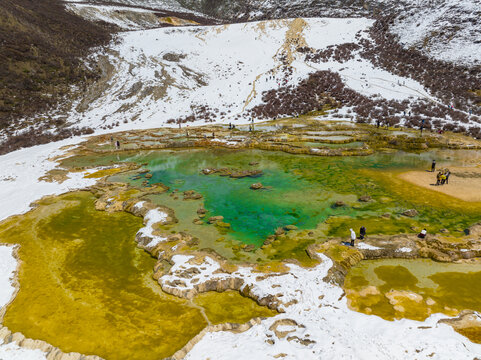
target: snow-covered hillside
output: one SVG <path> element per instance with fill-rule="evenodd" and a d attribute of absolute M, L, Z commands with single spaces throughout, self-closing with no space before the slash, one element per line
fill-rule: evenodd
<path fill-rule="evenodd" d="M 419 82 L 407 77 L 395 75 L 373 63 L 368 56 L 362 55 L 362 44 L 372 42 L 368 31 L 374 21 L 363 18 L 342 19 L 314 18 L 269 21 L 208 27 L 167 28 L 121 33 L 108 52 L 96 54 L 105 75 L 76 106 L 68 119 L 78 125 L 107 130 L 114 128 L 120 130 L 165 126 L 185 122 L 199 125 L 208 122 L 243 122 L 258 119 L 260 111 L 252 112 L 253 107 L 264 105 L 266 91 L 283 88 L 291 92 L 312 74 L 321 71 L 339 75 L 343 83 L 321 90 L 334 94 L 342 85 L 350 89 L 349 99 L 341 100 L 339 114 L 344 114 L 360 102 L 369 102 L 371 116 L 386 103 L 392 104 L 384 110 L 403 125 L 415 107 L 421 104 L 438 104 L 440 121 L 452 122 L 448 107 L 429 93 Z M 466 125 L 475 126 L 478 119 L 473 116 Z M 303 99 L 292 98 L 284 101 L 302 103 Z M 287 110 L 278 116 L 297 115 Z M 356 112 L 348 116 L 357 121 Z M 458 111 L 467 119 L 467 112 Z"/>
<path fill-rule="evenodd" d="M 400 41 L 408 47 L 413 46 L 434 58 L 464 65 L 481 65 L 481 3 L 477 0 L 442 0 L 428 2 L 429 8 L 425 4 L 400 13 L 391 29 L 392 32 L 400 36 Z"/>
<path fill-rule="evenodd" d="M 211 15 L 232 20 L 240 19 L 249 20 L 274 19 L 292 17 L 359 17 L 394 16 L 396 20 L 391 30 L 395 33 L 400 35 L 402 42 L 408 46 L 415 46 L 436 59 L 457 62 L 465 65 L 480 64 L 479 55 L 481 51 L 481 6 L 478 0 L 428 0 L 424 1 L 416 0 L 373 0 L 369 1 L 359 0 L 350 1 L 334 0 L 255 0 L 233 1 L 218 1 L 212 4 L 207 1 L 197 0 L 179 0 L 175 2 L 178 8 L 187 8 L 205 12 Z M 141 4 L 161 2 L 165 0 L 121 0 L 124 2 Z"/>

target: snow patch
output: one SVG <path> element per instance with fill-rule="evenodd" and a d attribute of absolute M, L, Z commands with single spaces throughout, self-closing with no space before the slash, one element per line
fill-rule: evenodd
<path fill-rule="evenodd" d="M 148 211 L 144 217 L 144 222 L 145 226 L 138 231 L 137 236 L 139 236 L 151 238 L 151 241 L 145 247 L 150 248 L 157 246 L 158 244 L 167 240 L 165 237 L 159 236 L 153 234 L 154 228 L 153 230 L 153 225 L 160 222 L 165 222 L 167 218 L 167 214 L 157 209 L 153 209 Z M 134 206 L 137 207 L 139 203 Z"/>

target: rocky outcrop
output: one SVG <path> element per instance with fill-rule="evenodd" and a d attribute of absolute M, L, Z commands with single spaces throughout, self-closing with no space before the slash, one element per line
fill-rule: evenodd
<path fill-rule="evenodd" d="M 481 316 L 478 312 L 469 310 L 462 310 L 457 317 L 449 319 L 442 319 L 437 322 L 447 324 L 451 326 L 458 332 L 467 337 L 472 341 L 477 343 L 481 343 Z"/>
<path fill-rule="evenodd" d="M 248 170 L 242 170 L 226 168 L 214 169 L 216 168 L 206 168 L 201 171 L 204 175 L 218 174 L 220 176 L 227 176 L 231 178 L 257 177 L 261 176 L 263 174 L 262 170 L 254 170 L 256 169 Z"/>
<path fill-rule="evenodd" d="M 199 193 L 193 190 L 183 191 L 183 200 L 198 200 L 203 198 L 203 196 Z"/>
<path fill-rule="evenodd" d="M 263 187 L 262 183 L 255 183 L 251 185 L 250 188 L 250 189 L 254 190 L 258 190 L 263 189 Z"/>
<path fill-rule="evenodd" d="M 121 183 L 112 183 L 104 181 L 100 181 L 89 189 L 97 198 L 95 205 L 96 210 L 103 211 L 112 212 L 129 211 L 133 204 L 137 203 L 138 199 L 146 195 L 155 194 L 165 193 L 169 188 L 161 184 L 153 184 L 150 186 L 142 188 L 133 187 L 127 184 Z"/>
<path fill-rule="evenodd" d="M 408 209 L 410 210 L 406 210 L 402 212 L 402 216 L 403 215 L 407 217 L 414 217 L 419 215 L 418 211 L 414 209 Z"/>
<path fill-rule="evenodd" d="M 213 216 L 209 218 L 208 221 L 209 224 L 213 224 L 217 222 L 225 220 L 223 216 Z"/>
<path fill-rule="evenodd" d="M 369 195 L 364 195 L 360 197 L 359 197 L 358 201 L 361 202 L 368 202 L 372 201 L 372 197 Z"/>
<path fill-rule="evenodd" d="M 453 262 L 481 257 L 481 238 L 476 239 L 476 237 L 459 241 L 454 243 L 440 235 L 435 236 L 430 234 L 426 239 L 421 239 L 415 234 L 402 234 L 398 235 L 374 235 L 366 237 L 365 239 L 356 241 L 355 247 L 346 246 L 342 244 L 346 239 L 333 239 L 321 244 L 312 246 L 307 250 L 310 252 L 321 252 L 330 257 L 334 262 L 334 266 L 329 270 L 329 274 L 326 280 L 342 285 L 345 277 L 349 269 L 364 259 L 369 260 L 395 258 L 411 259 L 420 258 L 426 258 L 443 262 Z"/>
<path fill-rule="evenodd" d="M 83 355 L 79 353 L 74 352 L 66 353 L 42 340 L 35 340 L 27 338 L 20 333 L 12 333 L 7 327 L 2 327 L 0 330 L 0 340 L 5 344 L 13 343 L 23 348 L 28 349 L 37 349 L 44 352 L 47 360 L 103 360 L 102 358 L 94 355 Z"/>

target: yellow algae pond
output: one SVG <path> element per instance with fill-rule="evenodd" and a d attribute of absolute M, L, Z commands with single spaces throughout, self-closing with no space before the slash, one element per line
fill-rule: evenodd
<path fill-rule="evenodd" d="M 7 309 L 2 323 L 13 332 L 20 332 L 29 338 L 43 340 L 67 352 L 97 355 L 107 359 L 161 359 L 171 355 L 181 348 L 208 324 L 230 323 L 244 323 L 255 317 L 274 316 L 274 312 L 235 292 L 201 294 L 193 303 L 165 294 L 152 278 L 155 259 L 145 252 L 137 248 L 134 240 L 136 232 L 142 225 L 142 219 L 123 212 L 111 214 L 94 210 L 94 196 L 87 192 L 78 192 L 42 200 L 37 208 L 26 214 L 10 218 L 0 224 L 0 242 L 20 245 L 18 255 L 21 262 L 18 277 L 20 289 L 16 297 Z"/>
<path fill-rule="evenodd" d="M 430 234 L 446 228 L 453 237 L 464 237 L 463 231 L 481 219 L 480 204 L 472 204 L 405 183 L 396 176 L 398 172 L 428 167 L 434 154 L 384 153 L 363 157 L 317 157 L 256 150 L 198 150 L 124 152 L 117 156 L 107 155 L 69 158 L 63 163 L 78 168 L 131 163 L 142 167 L 135 171 L 123 172 L 117 168 L 100 170 L 87 175 L 94 178 L 109 176 L 111 181 L 130 185 L 115 201 L 126 201 L 141 194 L 144 199 L 173 209 L 179 221 L 160 230 L 171 233 L 185 232 L 198 240 L 198 248 L 214 250 L 232 261 L 252 261 L 262 269 L 274 264 L 281 269 L 284 259 L 295 259 L 305 266 L 314 264 L 306 249 L 308 245 L 346 236 L 348 228 L 366 225 L 370 234 L 390 234 L 411 233 L 413 228 L 428 227 Z M 125 212 L 112 213 L 95 210 L 95 197 L 89 192 L 76 192 L 41 200 L 36 208 L 28 213 L 10 218 L 0 224 L 0 243 L 19 244 L 19 292 L 7 309 L 2 323 L 13 332 L 20 332 L 28 338 L 43 340 L 67 352 L 97 355 L 110 360 L 133 359 L 152 360 L 170 357 L 209 324 L 244 323 L 253 318 L 273 316 L 277 313 L 234 291 L 202 293 L 189 301 L 166 294 L 152 277 L 156 259 L 136 246 L 135 235 L 142 226 L 142 219 Z M 479 310 L 481 267 L 466 264 L 443 268 L 432 262 L 404 262 L 397 260 L 390 263 L 364 261 L 350 271 L 345 280 L 346 293 L 353 309 L 391 320 L 404 317 L 422 320 L 435 311 L 453 315 L 464 309 Z M 204 168 L 248 170 L 261 170 L 261 176 L 237 178 L 203 173 Z M 144 188 L 160 183 L 170 188 L 164 193 L 145 195 Z M 224 228 L 209 223 L 208 218 L 220 215 L 229 226 Z M 184 199 L 182 193 L 193 190 L 203 196 L 199 199 Z M 417 209 L 419 214 L 411 218 L 401 215 L 407 209 Z M 258 191 L 250 190 L 253 182 L 262 182 L 265 188 Z M 451 161 L 465 158 L 466 154 L 453 152 Z M 198 218 L 200 208 L 205 209 L 205 217 Z M 359 201 L 367 194 L 369 201 Z M 340 200 L 344 205 L 334 206 Z"/>
<path fill-rule="evenodd" d="M 345 279 L 344 286 L 350 307 L 355 310 L 368 314 L 376 315 L 388 320 L 407 318 L 422 321 L 434 313 L 443 313 L 450 316 L 458 315 L 460 311 L 465 310 L 481 311 L 481 264 L 453 263 L 441 263 L 426 259 L 385 259 L 381 260 L 367 260 L 361 262 L 350 270 Z M 479 329 L 468 336 L 472 341 L 481 342 L 481 329 Z"/>

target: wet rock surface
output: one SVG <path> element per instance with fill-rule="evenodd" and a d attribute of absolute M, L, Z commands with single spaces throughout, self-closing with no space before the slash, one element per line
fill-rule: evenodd
<path fill-rule="evenodd" d="M 251 185 L 250 188 L 250 189 L 255 190 L 259 190 L 264 188 L 264 186 L 260 183 L 255 183 Z"/>

